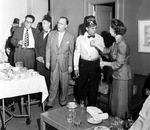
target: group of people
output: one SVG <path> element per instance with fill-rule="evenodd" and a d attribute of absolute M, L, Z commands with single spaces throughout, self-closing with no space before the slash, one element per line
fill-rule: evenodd
<path fill-rule="evenodd" d="M 68 89 L 69 77 L 71 73 L 74 73 L 76 80 L 75 85 L 77 92 L 76 99 L 77 103 L 84 101 L 85 105 L 90 106 L 96 106 L 97 97 L 99 84 L 101 79 L 101 71 L 104 66 L 108 66 L 112 68 L 113 72 L 113 80 L 111 88 L 110 104 L 110 108 L 112 115 L 119 115 L 123 117 L 125 116 L 125 112 L 130 113 L 129 110 L 131 98 L 131 94 L 132 76 L 130 67 L 129 63 L 130 57 L 130 51 L 129 46 L 123 36 L 126 32 L 126 28 L 123 22 L 117 19 L 112 19 L 110 22 L 110 34 L 115 38 L 115 42 L 108 48 L 106 48 L 102 36 L 96 33 L 97 27 L 98 26 L 95 17 L 91 15 L 85 17 L 84 22 L 84 28 L 85 32 L 76 38 L 74 35 L 67 31 L 67 28 L 69 24 L 69 21 L 67 17 L 60 17 L 57 23 L 57 30 L 51 30 L 51 18 L 49 15 L 45 15 L 42 20 L 42 32 L 32 27 L 32 23 L 36 20 L 33 15 L 28 15 L 25 17 L 24 26 L 22 27 L 17 27 L 14 32 L 11 38 L 11 44 L 15 47 L 14 56 L 14 63 L 18 62 L 22 62 L 24 67 L 31 69 L 36 69 L 41 75 L 45 76 L 46 83 L 49 90 L 49 95 L 45 109 L 46 110 L 55 107 L 55 101 L 59 87 L 60 85 L 60 98 L 59 102 L 61 106 L 66 106 L 68 99 Z M 107 62 L 101 60 L 100 53 L 104 54 L 109 56 L 111 60 Z"/>

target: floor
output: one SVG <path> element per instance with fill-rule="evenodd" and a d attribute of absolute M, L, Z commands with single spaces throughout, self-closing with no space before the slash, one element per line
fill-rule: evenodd
<path fill-rule="evenodd" d="M 6 126 L 6 130 L 40 130 L 40 115 L 42 112 L 42 110 L 40 106 L 38 105 L 40 104 L 34 104 L 32 105 L 31 106 L 31 124 L 29 125 L 26 124 L 26 118 L 18 118 L 14 117 L 8 122 L 7 122 Z M 16 114 L 20 114 L 20 111 L 18 103 L 15 103 L 15 109 L 14 113 Z M 50 110 L 55 109 L 61 107 L 58 102 L 58 97 L 56 100 L 56 104 L 54 108 L 53 108 Z M 50 127 L 52 126 L 47 126 L 47 130 L 55 130 L 57 129 Z M 69 96 L 68 100 L 71 101 L 73 100 L 73 95 Z M 24 109 L 24 114 L 26 114 L 26 112 Z M 8 116 L 6 113 L 6 117 L 8 118 Z"/>

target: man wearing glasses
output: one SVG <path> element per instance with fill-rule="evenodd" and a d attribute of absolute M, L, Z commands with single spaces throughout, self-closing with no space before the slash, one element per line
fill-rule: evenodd
<path fill-rule="evenodd" d="M 17 62 L 22 62 L 24 67 L 28 68 L 29 69 L 34 69 L 35 65 L 35 41 L 37 38 L 39 31 L 36 29 L 32 27 L 32 23 L 35 21 L 35 17 L 32 15 L 27 15 L 25 18 L 24 26 L 22 27 L 17 28 L 14 33 L 13 38 L 12 36 L 11 42 L 15 47 L 14 60 L 15 64 Z"/>

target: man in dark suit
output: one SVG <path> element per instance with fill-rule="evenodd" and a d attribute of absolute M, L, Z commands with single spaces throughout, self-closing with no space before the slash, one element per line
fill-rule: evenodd
<path fill-rule="evenodd" d="M 47 88 L 49 89 L 50 81 L 49 71 L 45 66 L 45 54 L 46 44 L 48 36 L 49 33 L 51 29 L 50 30 L 51 21 L 51 17 L 49 15 L 45 15 L 42 21 L 42 25 L 43 31 L 40 32 L 36 41 L 35 47 L 36 55 L 36 68 L 39 73 L 44 76 L 47 84 Z"/>
<path fill-rule="evenodd" d="M 23 62 L 23 66 L 28 68 L 29 69 L 34 69 L 35 65 L 35 41 L 38 35 L 39 31 L 36 29 L 31 27 L 33 22 L 35 21 L 35 17 L 32 15 L 27 15 L 25 18 L 24 27 L 20 27 L 16 29 L 13 36 L 11 40 L 12 43 L 15 47 L 14 60 L 15 64 L 17 62 Z"/>
<path fill-rule="evenodd" d="M 60 17 L 60 18 L 57 24 L 57 30 L 53 31 L 52 30 L 49 34 L 47 43 L 46 48 L 46 67 L 51 70 L 50 79 L 51 84 L 50 87 L 48 102 L 45 109 L 46 110 L 53 107 L 54 105 L 54 101 L 56 97 L 59 84 L 60 81 L 61 92 L 60 95 L 60 105 L 62 106 L 66 105 L 68 97 L 68 84 L 69 76 L 68 74 L 72 72 L 73 57 L 74 45 L 74 36 L 66 30 L 67 27 L 69 22 L 67 18 L 65 17 Z"/>

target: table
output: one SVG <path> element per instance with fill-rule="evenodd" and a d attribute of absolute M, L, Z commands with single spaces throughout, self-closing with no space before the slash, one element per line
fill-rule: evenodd
<path fill-rule="evenodd" d="M 3 124 L 4 130 L 6 126 L 5 117 L 5 110 L 4 99 L 7 98 L 19 96 L 24 95 L 28 95 L 28 117 L 30 117 L 30 98 L 29 94 L 37 93 L 42 92 L 42 104 L 48 96 L 48 92 L 47 87 L 46 85 L 44 76 L 42 76 L 38 74 L 33 76 L 29 76 L 26 78 L 21 79 L 7 80 L 0 80 L 0 99 L 2 99 L 3 105 Z"/>
<path fill-rule="evenodd" d="M 85 109 L 80 108 L 82 107 L 77 107 L 77 116 L 80 115 L 82 119 L 83 123 L 84 124 L 78 127 L 76 126 L 72 123 L 68 123 L 66 119 L 66 115 L 68 110 L 66 109 L 69 109 L 65 106 L 60 108 L 59 108 L 49 111 L 43 113 L 42 112 L 40 116 L 41 124 L 41 130 L 46 130 L 46 123 L 60 130 L 94 130 L 95 127 L 100 125 L 110 127 L 110 122 L 111 116 L 108 120 L 104 120 L 106 121 L 99 123 L 101 124 L 91 124 L 87 122 L 87 119 L 89 115 L 88 114 Z M 78 113 L 81 112 L 81 115 Z"/>

